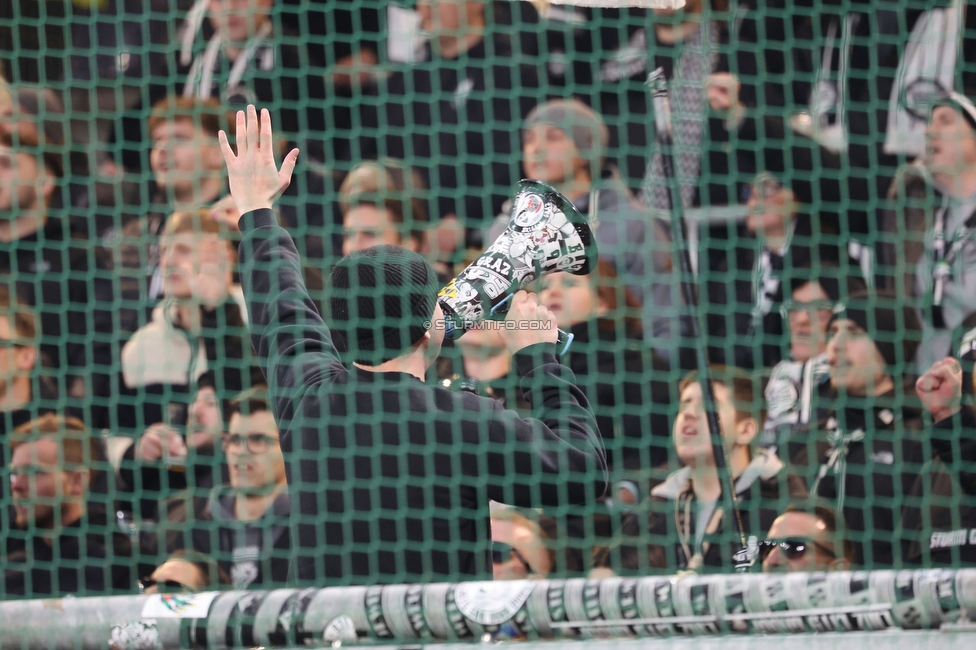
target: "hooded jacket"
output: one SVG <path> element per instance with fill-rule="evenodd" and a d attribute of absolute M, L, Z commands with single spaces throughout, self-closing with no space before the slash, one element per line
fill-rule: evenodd
<path fill-rule="evenodd" d="M 647 569 L 686 570 L 699 572 L 731 570 L 734 565 L 733 557 L 741 545 L 729 523 L 729 516 L 719 502 L 701 503 L 696 497 L 690 477 L 691 468 L 685 466 L 669 475 L 664 482 L 653 488 L 649 498 L 639 507 L 624 517 L 620 533 L 611 546 L 618 546 L 620 569 L 627 572 L 643 571 Z M 744 470 L 734 481 L 744 536 L 763 536 L 776 517 L 779 492 L 779 478 L 784 474 L 785 464 L 772 452 L 765 450 L 757 453 Z"/>
<path fill-rule="evenodd" d="M 414 375 L 398 372 L 373 372 L 344 365 L 332 341 L 332 334 L 310 298 L 302 280 L 300 260 L 290 235 L 278 225 L 273 211 L 264 209 L 242 215 L 240 261 L 253 341 L 266 375 L 288 473 L 292 508 L 293 584 L 316 585 L 447 580 L 491 576 L 489 499 L 526 508 L 593 501 L 606 487 L 606 462 L 601 438 L 571 371 L 557 362 L 552 344 L 533 345 L 514 355 L 513 362 L 522 378 L 522 388 L 538 419 L 523 418 L 490 399 L 426 384 Z"/>

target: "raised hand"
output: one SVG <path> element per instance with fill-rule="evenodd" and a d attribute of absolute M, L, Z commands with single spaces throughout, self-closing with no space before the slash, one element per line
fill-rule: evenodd
<path fill-rule="evenodd" d="M 279 171 L 275 162 L 270 113 L 267 109 L 262 109 L 259 122 L 257 112 L 253 105 L 249 105 L 246 112 L 238 111 L 236 119 L 236 133 L 237 155 L 233 151 L 223 130 L 218 133 L 219 143 L 226 163 L 231 194 L 241 214 L 262 208 L 271 208 L 273 203 L 289 185 L 300 150 L 294 149 L 287 154 Z"/>
<path fill-rule="evenodd" d="M 147 463 L 154 463 L 166 456 L 173 458 L 186 458 L 187 450 L 184 440 L 176 431 L 165 425 L 159 423 L 149 426 L 136 444 L 135 454 L 137 459 Z"/>
<path fill-rule="evenodd" d="M 950 356 L 945 359 L 935 362 L 932 367 L 916 381 L 916 391 L 920 398 L 924 407 L 932 416 L 935 423 L 955 414 L 960 408 L 961 400 L 962 368 L 958 361 Z"/>

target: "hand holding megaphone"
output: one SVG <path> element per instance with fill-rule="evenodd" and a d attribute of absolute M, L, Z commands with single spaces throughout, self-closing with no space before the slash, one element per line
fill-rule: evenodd
<path fill-rule="evenodd" d="M 498 319 L 506 315 L 514 294 L 547 274 L 559 271 L 579 275 L 588 274 L 598 258 L 595 240 L 585 219 L 570 201 L 549 185 L 533 180 L 524 180 L 519 183 L 512 205 L 511 219 L 507 228 L 478 259 L 441 290 L 437 298 L 446 318 L 446 339 L 456 339 L 485 319 Z M 557 352 L 563 355 L 568 349 L 573 337 L 560 330 L 557 342 Z"/>

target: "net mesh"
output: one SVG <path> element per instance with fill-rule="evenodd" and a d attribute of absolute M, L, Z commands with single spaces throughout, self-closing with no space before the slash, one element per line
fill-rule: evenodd
<path fill-rule="evenodd" d="M 74 0 L 0 5 L 0 291 L 2 463 L 7 477 L 0 486 L 0 599 L 132 593 L 143 576 L 162 588 L 400 583 L 542 576 L 565 577 L 830 568 L 961 567 L 973 560 L 972 356 L 976 132 L 976 15 L 962 1 L 690 3 L 680 11 L 499 2 L 144 2 Z M 600 260 L 588 276 L 558 273 L 522 281 L 575 338 L 559 365 L 534 328 L 500 318 L 436 349 L 446 332 L 431 295 L 472 262 L 483 270 L 475 302 L 500 302 L 523 255 L 566 255 L 565 233 L 526 226 L 526 206 L 512 200 L 520 177 L 539 179 L 562 192 L 589 223 Z M 253 212 L 239 224 L 216 134 L 226 128 L 235 147 L 233 112 L 251 102 L 272 111 L 277 161 L 292 147 L 301 148 L 298 169 L 271 216 Z M 416 256 L 360 257 L 338 292 L 331 269 L 344 255 L 382 243 L 401 245 Z M 646 78 L 659 67 L 669 84 L 671 113 L 665 144 Z M 391 362 L 389 375 L 355 367 Z"/>

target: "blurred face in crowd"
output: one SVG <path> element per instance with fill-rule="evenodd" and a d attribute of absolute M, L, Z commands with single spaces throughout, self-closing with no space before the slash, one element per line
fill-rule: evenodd
<path fill-rule="evenodd" d="M 792 304 L 788 314 L 788 319 L 791 337 L 790 341 L 792 358 L 796 361 L 803 362 L 824 352 L 826 348 L 826 334 L 827 326 L 832 315 L 832 306 L 826 293 L 818 282 L 812 281 L 801 286 L 793 292 Z"/>
<path fill-rule="evenodd" d="M 574 142 L 563 130 L 555 126 L 541 123 L 523 131 L 523 161 L 526 177 L 557 186 L 575 178 L 579 172 L 586 173 L 586 161 L 582 159 Z"/>
<path fill-rule="evenodd" d="M 398 245 L 417 252 L 417 241 L 411 237 L 404 239 L 400 230 L 401 225 L 396 222 L 388 209 L 368 204 L 359 204 L 349 208 L 343 219 L 343 227 L 344 235 L 342 251 L 344 256 L 377 245 Z"/>
<path fill-rule="evenodd" d="M 926 129 L 927 145 L 927 164 L 933 172 L 948 174 L 958 173 L 964 168 L 976 165 L 976 131 L 968 124 L 959 111 L 950 106 L 938 106 L 934 110 L 930 121 Z"/>
<path fill-rule="evenodd" d="M 558 272 L 546 276 L 542 282 L 542 290 L 539 295 L 540 302 L 554 313 L 559 328 L 568 328 L 593 318 L 605 316 L 608 311 L 606 304 L 600 299 L 589 275 L 579 276 L 563 272 Z"/>
<path fill-rule="evenodd" d="M 432 37 L 447 36 L 459 37 L 468 32 L 470 27 L 484 23 L 482 2 L 466 0 L 417 0 L 417 10 L 421 19 L 421 29 Z"/>
<path fill-rule="evenodd" d="M 154 584 L 145 588 L 143 594 L 154 594 L 162 592 L 171 593 L 175 591 L 180 593 L 195 592 L 208 586 L 206 577 L 199 567 L 187 560 L 179 558 L 171 558 L 162 564 L 151 574 L 150 579 Z"/>
<path fill-rule="evenodd" d="M 763 572 L 779 572 L 822 571 L 836 568 L 839 562 L 844 563 L 835 557 L 835 548 L 831 533 L 821 519 L 811 513 L 791 511 L 783 514 L 775 520 L 768 533 L 767 540 L 780 543 L 775 545 L 762 562 Z"/>
<path fill-rule="evenodd" d="M 10 90 L 9 84 L 0 76 L 0 132 L 4 132 L 9 134 L 9 131 L 4 131 L 11 122 L 13 111 L 13 99 Z"/>
<path fill-rule="evenodd" d="M 6 316 L 0 316 L 0 398 L 5 397 L 11 381 L 18 377 L 28 377 L 34 366 L 36 359 L 36 351 L 32 346 L 18 345 L 16 331 L 12 326 L 10 318 Z"/>
<path fill-rule="evenodd" d="M 223 180 L 224 174 L 224 164 L 217 139 L 195 125 L 191 119 L 177 119 L 161 123 L 151 132 L 152 148 L 150 154 L 150 163 L 156 182 L 161 188 L 170 189 L 181 200 L 188 201 L 192 198 L 200 195 L 205 181 Z M 203 200 L 210 197 L 199 197 Z"/>
<path fill-rule="evenodd" d="M 692 467 L 715 467 L 715 462 L 711 439 L 706 418 L 701 383 L 695 382 L 687 385 L 681 394 L 679 409 L 674 425 L 673 432 L 674 443 L 678 458 L 684 465 Z M 731 450 L 735 444 L 749 444 L 756 431 L 755 421 L 748 417 L 736 423 L 736 410 L 728 390 L 724 384 L 712 381 L 714 395 L 724 442 L 727 450 Z"/>
<path fill-rule="evenodd" d="M 42 529 L 71 524 L 77 517 L 68 516 L 72 505 L 77 512 L 83 502 L 87 484 L 87 471 L 64 471 L 59 464 L 59 445 L 53 440 L 46 437 L 35 441 L 20 443 L 13 451 L 10 465 L 11 475 L 11 496 L 14 504 L 16 526 L 22 529 L 31 526 Z"/>
<path fill-rule="evenodd" d="M 210 0 L 209 7 L 209 17 L 211 24 L 225 39 L 237 44 L 244 43 L 269 22 L 271 10 L 274 4 L 274 0 Z"/>
<path fill-rule="evenodd" d="M 187 300 L 194 299 L 205 305 L 218 305 L 226 298 L 231 284 L 231 272 L 227 242 L 215 234 L 205 233 L 180 233 L 163 238 L 160 261 L 164 285 L 164 294 L 168 297 Z"/>
<path fill-rule="evenodd" d="M 828 327 L 827 360 L 829 365 L 831 385 L 836 389 L 845 389 L 849 394 L 864 395 L 873 391 L 886 378 L 886 363 L 869 335 L 855 323 L 848 319 L 837 319 Z"/>
<path fill-rule="evenodd" d="M 44 167 L 40 160 L 27 153 L 17 153 L 9 147 L 0 145 L 0 214 L 4 215 L 1 219 L 8 219 L 19 214 L 37 209 L 47 204 L 54 190 L 54 178 Z"/>
<path fill-rule="evenodd" d="M 219 405 L 213 387 L 203 387 L 198 390 L 195 399 L 191 404 L 188 412 L 187 435 L 187 446 L 192 449 L 214 448 L 223 435 L 223 423 Z"/>
<path fill-rule="evenodd" d="M 507 349 L 499 327 L 480 324 L 467 330 L 461 338 L 457 340 L 456 344 L 461 350 L 464 355 L 472 354 L 476 355 L 488 352 L 496 352 L 501 353 Z"/>
<path fill-rule="evenodd" d="M 747 229 L 753 233 L 764 233 L 774 235 L 783 234 L 795 211 L 796 207 L 792 191 L 782 185 L 771 177 L 763 177 L 756 180 L 751 189 L 747 205 L 748 212 L 746 222 Z"/>
<path fill-rule="evenodd" d="M 260 411 L 249 415 L 238 413 L 232 414 L 223 444 L 229 470 L 231 486 L 245 491 L 252 489 L 260 493 L 268 488 L 285 482 L 285 466 L 279 440 L 279 432 L 271 411 Z"/>
<path fill-rule="evenodd" d="M 493 561 L 493 580 L 517 580 L 531 577 L 545 577 L 551 570 L 549 554 L 544 542 L 529 526 L 516 519 L 491 519 Z"/>

